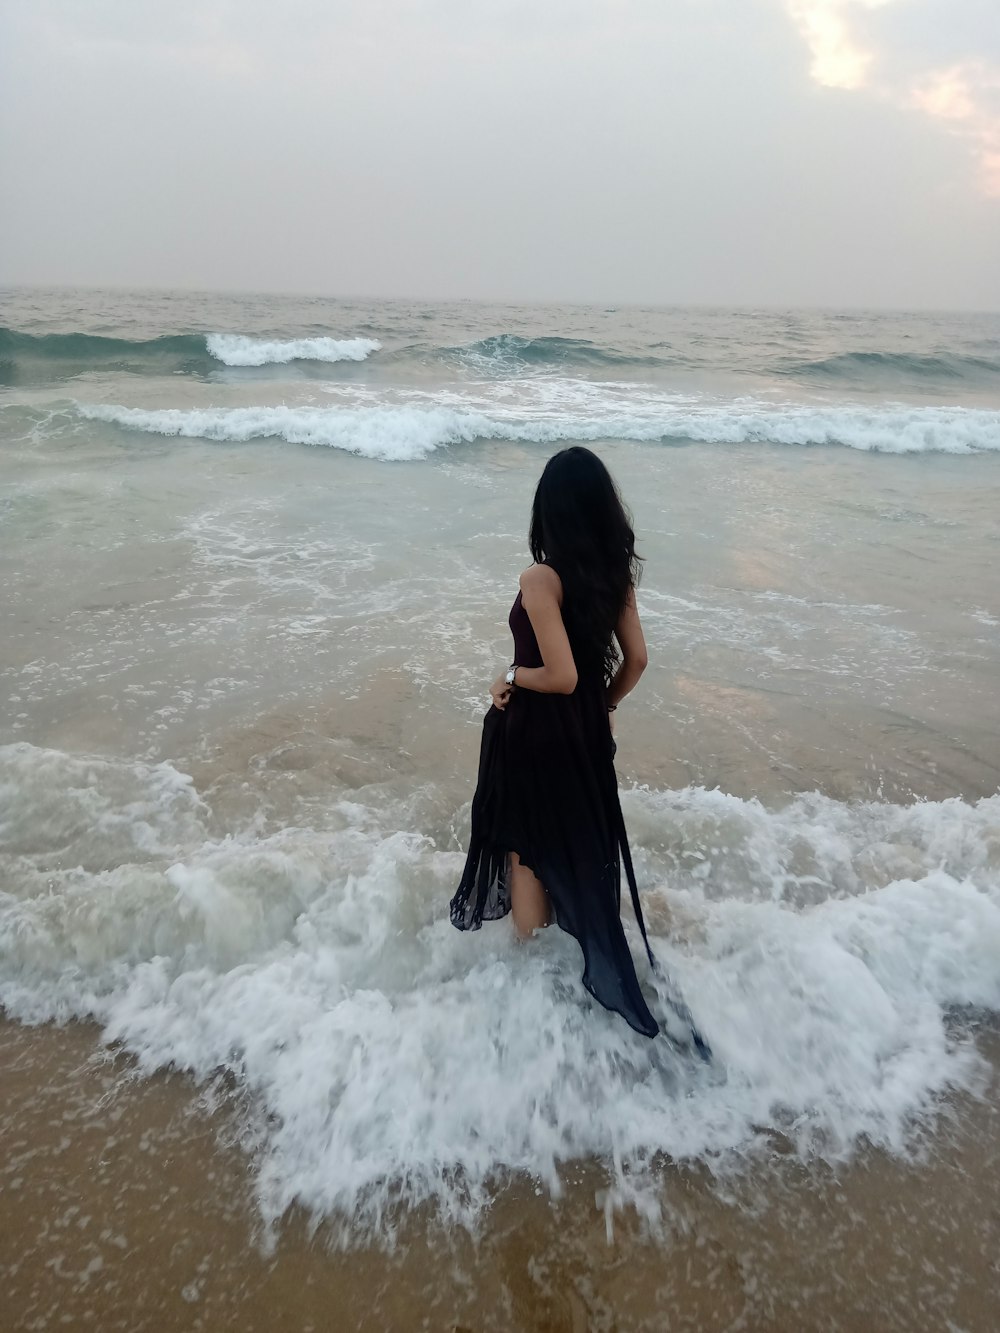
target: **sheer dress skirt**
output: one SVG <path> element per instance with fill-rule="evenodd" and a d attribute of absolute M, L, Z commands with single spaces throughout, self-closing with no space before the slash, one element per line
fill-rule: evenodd
<path fill-rule="evenodd" d="M 621 921 L 621 865 L 624 861 L 635 912 L 649 953 L 619 799 L 603 681 L 581 681 L 572 695 L 545 694 L 525 689 L 514 691 L 504 711 L 492 706 L 484 719 L 477 786 L 472 804 L 471 837 L 465 868 L 450 907 L 452 924 L 471 931 L 510 912 L 510 852 L 514 852 L 541 880 L 551 902 L 556 925 L 577 938 L 584 956 L 583 986 L 604 1006 L 622 1015 L 636 1031 L 652 1037 L 660 1030 L 642 994 Z"/>

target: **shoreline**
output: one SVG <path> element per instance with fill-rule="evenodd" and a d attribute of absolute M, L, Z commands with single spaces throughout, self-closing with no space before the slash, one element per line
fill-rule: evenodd
<path fill-rule="evenodd" d="M 56 1320 L 108 1330 L 321 1330 L 333 1326 L 372 1330 L 511 1330 L 658 1329 L 768 1329 L 905 1330 L 953 1325 L 974 1333 L 990 1333 L 1000 1292 L 1000 1112 L 995 1103 L 1000 1042 L 995 1026 L 981 1031 L 979 1045 L 993 1070 L 988 1093 L 944 1099 L 932 1129 L 917 1129 L 912 1161 L 865 1149 L 841 1168 L 807 1166 L 776 1149 L 767 1163 L 713 1187 L 706 1167 L 662 1167 L 664 1231 L 651 1235 L 633 1212 L 618 1213 L 609 1242 L 599 1198 L 604 1176 L 596 1162 L 563 1165 L 563 1198 L 554 1201 L 531 1179 L 516 1178 L 497 1188 L 478 1239 L 458 1228 L 447 1232 L 422 1212 L 400 1217 L 393 1246 L 337 1246 L 336 1226 L 314 1227 L 299 1209 L 284 1217 L 270 1246 L 252 1201 L 252 1155 L 239 1145 L 238 1118 L 183 1074 L 168 1072 L 139 1080 L 128 1057 L 100 1058 L 96 1024 L 26 1028 L 3 1017 L 0 1027 L 6 1096 L 0 1123 L 8 1150 L 0 1196 L 0 1262 L 12 1331 L 46 1327 Z"/>

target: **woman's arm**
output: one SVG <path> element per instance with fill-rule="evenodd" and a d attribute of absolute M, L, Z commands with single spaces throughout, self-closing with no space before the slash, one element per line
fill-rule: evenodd
<path fill-rule="evenodd" d="M 648 663 L 648 655 L 643 632 L 636 605 L 634 588 L 630 588 L 624 608 L 615 631 L 622 654 L 622 661 L 608 687 L 607 700 L 609 709 L 617 707 L 618 703 L 634 688 Z"/>
<path fill-rule="evenodd" d="M 561 614 L 562 584 L 556 572 L 548 566 L 534 565 L 521 575 L 520 584 L 523 605 L 533 628 L 543 662 L 541 667 L 517 666 L 516 687 L 544 693 L 572 694 L 576 688 L 578 677 L 576 665 Z M 509 698 L 509 689 L 501 676 L 490 691 L 498 708 L 504 707 Z"/>

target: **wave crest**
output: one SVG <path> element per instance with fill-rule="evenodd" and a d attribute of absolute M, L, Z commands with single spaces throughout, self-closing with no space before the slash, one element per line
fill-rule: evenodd
<path fill-rule="evenodd" d="M 508 333 L 501 333 L 463 346 L 446 349 L 444 355 L 477 370 L 507 372 L 522 366 L 541 368 L 564 366 L 594 367 L 607 366 L 622 366 L 646 367 L 664 364 L 663 358 L 605 348 L 589 340 L 554 336 L 526 337 Z"/>
<path fill-rule="evenodd" d="M 146 374 L 191 374 L 205 377 L 217 371 L 220 363 L 230 367 L 259 367 L 270 364 L 287 364 L 297 360 L 318 362 L 361 361 L 382 346 L 377 340 L 361 337 L 345 339 L 318 337 L 282 340 L 223 333 L 186 333 L 165 335 L 149 339 L 132 339 L 77 332 L 32 334 L 0 326 L 0 384 L 8 385 L 70 378 L 99 369 Z"/>
<path fill-rule="evenodd" d="M 639 442 L 731 444 L 836 445 L 870 452 L 967 454 L 1000 450 L 1000 411 L 953 408 L 835 408 L 775 407 L 743 402 L 704 405 L 671 401 L 666 395 L 601 396 L 590 393 L 555 410 L 550 405 L 525 403 L 519 409 L 486 400 L 468 405 L 428 402 L 321 408 L 277 406 L 181 410 L 149 410 L 107 404 L 77 405 L 83 417 L 153 434 L 233 442 L 276 437 L 291 443 L 330 447 L 389 462 L 419 459 L 442 447 L 489 439 L 541 444 L 619 440 Z"/>
<path fill-rule="evenodd" d="M 807 378 L 850 382 L 921 383 L 937 381 L 967 381 L 980 383 L 1000 380 L 1000 361 L 974 356 L 945 353 L 929 355 L 872 351 L 858 351 L 843 353 L 811 361 L 797 362 L 787 368 L 784 373 Z"/>
<path fill-rule="evenodd" d="M 367 338 L 336 339 L 331 337 L 314 337 L 286 340 L 265 339 L 235 334 L 214 333 L 207 336 L 206 345 L 211 356 L 229 367 L 257 367 L 269 364 L 286 364 L 298 360 L 306 360 L 333 363 L 341 361 L 362 361 L 383 346 L 379 341 Z"/>
<path fill-rule="evenodd" d="M 201 335 L 187 334 L 167 335 L 145 340 L 136 340 L 75 332 L 32 335 L 0 326 L 0 382 L 7 385 L 49 379 L 66 379 L 88 371 L 104 369 L 145 373 L 204 373 L 211 369 L 212 363 L 206 352 L 205 341 Z"/>

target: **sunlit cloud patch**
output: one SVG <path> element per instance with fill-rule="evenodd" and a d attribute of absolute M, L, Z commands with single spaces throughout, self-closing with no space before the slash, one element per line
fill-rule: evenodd
<path fill-rule="evenodd" d="M 1000 26 L 989 9 L 973 0 L 953 0 L 948 5 L 896 0 L 783 0 L 784 6 L 803 39 L 810 61 L 810 76 L 820 86 L 852 92 L 862 91 L 946 125 L 966 146 L 975 161 L 979 186 L 988 197 L 1000 198 Z M 965 47 L 957 52 L 956 41 Z"/>

